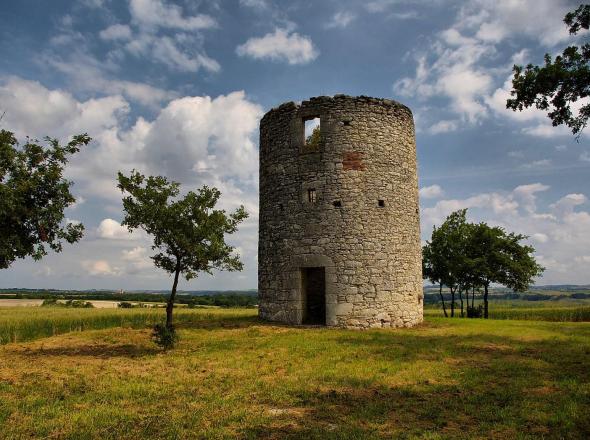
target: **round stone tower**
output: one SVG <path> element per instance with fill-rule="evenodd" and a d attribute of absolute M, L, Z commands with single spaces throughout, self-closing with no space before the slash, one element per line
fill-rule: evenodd
<path fill-rule="evenodd" d="M 286 103 L 267 112 L 260 122 L 260 206 L 258 280 L 260 318 L 294 324 L 314 324 L 355 328 L 412 326 L 423 320 L 421 257 L 416 151 L 413 118 L 409 108 L 393 100 L 337 95 L 333 97 L 315 97 L 300 104 Z M 320 142 L 305 143 L 305 122 L 319 117 Z"/>

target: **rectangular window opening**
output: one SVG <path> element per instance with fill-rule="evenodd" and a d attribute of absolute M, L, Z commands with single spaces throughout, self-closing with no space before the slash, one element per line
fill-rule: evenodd
<path fill-rule="evenodd" d="M 381 207 L 385 207 L 385 201 L 380 199 L 379 201 L 378 199 L 378 206 Z"/>
<path fill-rule="evenodd" d="M 336 207 L 341 207 L 342 205 L 341 201 L 337 200 L 333 202 L 333 205 Z"/>
<path fill-rule="evenodd" d="M 313 203 L 315 203 L 317 198 L 316 191 L 315 189 L 308 189 L 308 202 Z"/>
<path fill-rule="evenodd" d="M 320 127 L 320 116 L 307 119 L 304 119 L 304 145 L 306 149 L 314 151 L 320 149 L 321 138 Z"/>

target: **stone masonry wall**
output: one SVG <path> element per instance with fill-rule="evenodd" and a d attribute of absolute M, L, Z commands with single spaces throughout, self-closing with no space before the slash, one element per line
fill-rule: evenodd
<path fill-rule="evenodd" d="M 262 118 L 260 126 L 259 316 L 264 319 L 300 325 L 304 312 L 301 272 L 304 267 L 324 267 L 326 275 L 326 325 L 332 326 L 364 328 L 410 326 L 422 321 L 422 287 L 417 170 L 414 128 L 412 113 L 408 108 L 393 100 L 337 95 L 333 97 L 315 97 L 298 105 L 289 102 L 271 110 Z M 321 143 L 318 152 L 304 149 L 304 120 L 320 116 Z M 317 194 L 315 204 L 308 200 L 308 189 L 314 189 Z"/>

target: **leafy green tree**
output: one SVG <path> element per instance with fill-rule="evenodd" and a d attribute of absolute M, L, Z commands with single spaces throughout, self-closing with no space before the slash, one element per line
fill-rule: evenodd
<path fill-rule="evenodd" d="M 466 214 L 466 209 L 454 212 L 448 216 L 444 223 L 438 228 L 435 227 L 430 240 L 423 249 L 423 262 L 424 276 L 433 282 L 439 284 L 439 293 L 444 303 L 442 288 L 443 284 L 449 288 L 451 295 L 451 317 L 455 316 L 455 296 L 461 288 L 461 277 L 464 271 L 465 259 L 464 255 L 465 239 L 467 231 Z M 443 308 L 446 317 L 446 311 L 443 304 Z"/>
<path fill-rule="evenodd" d="M 172 182 L 161 176 L 151 176 L 147 177 L 134 170 L 128 177 L 118 172 L 118 186 L 123 193 L 129 193 L 122 199 L 125 215 L 122 225 L 126 225 L 130 231 L 141 228 L 153 237 L 152 249 L 158 253 L 151 257 L 156 266 L 174 275 L 172 290 L 167 302 L 165 327 L 156 329 L 156 338 L 167 348 L 174 344 L 175 334 L 173 323 L 173 309 L 180 274 L 188 281 L 203 272 L 211 274 L 213 269 L 234 271 L 241 270 L 243 266 L 238 255 L 233 254 L 234 248 L 225 243 L 225 235 L 236 232 L 238 226 L 248 215 L 242 206 L 228 215 L 224 210 L 214 209 L 221 194 L 219 190 L 204 186 L 196 192 L 190 191 L 182 198 L 178 198 L 180 183 Z"/>
<path fill-rule="evenodd" d="M 511 98 L 507 100 L 507 108 L 516 111 L 534 106 L 538 109 L 548 112 L 548 116 L 552 121 L 553 127 L 564 124 L 572 129 L 573 134 L 579 136 L 587 124 L 590 116 L 590 104 L 582 105 L 576 115 L 571 107 L 572 103 L 590 96 L 590 43 L 586 42 L 579 46 L 573 45 L 568 47 L 553 60 L 550 54 L 545 54 L 545 65 L 541 67 L 530 64 L 525 67 L 514 64 Z M 576 34 L 581 30 L 588 30 L 590 21 L 590 5 L 580 5 L 577 9 L 567 14 L 564 19 L 565 24 L 569 27 L 570 34 Z"/>
<path fill-rule="evenodd" d="M 492 227 L 483 222 L 477 224 L 467 223 L 466 218 L 467 209 L 463 209 L 450 214 L 440 228 L 434 228 L 431 240 L 423 247 L 423 261 L 424 277 L 439 285 L 439 292 L 444 305 L 441 286 L 446 285 L 451 290 L 451 317 L 454 317 L 454 305 L 455 293 L 459 293 L 461 304 L 461 316 L 463 316 L 463 292 L 467 293 L 467 305 L 469 306 L 468 289 L 484 288 L 484 319 L 489 317 L 489 289 L 492 284 L 500 284 L 519 292 L 525 292 L 532 283 L 534 278 L 542 274 L 544 268 L 537 264 L 533 256 L 534 248 L 520 242 L 528 237 L 520 234 L 508 233 L 501 227 Z M 470 307 L 474 310 L 474 299 Z"/>
<path fill-rule="evenodd" d="M 74 136 L 70 142 L 62 147 L 56 139 L 44 138 L 50 146 L 44 147 L 29 139 L 21 148 L 12 132 L 0 129 L 0 269 L 6 269 L 17 259 L 30 256 L 37 261 L 47 254 L 49 248 L 56 252 L 62 252 L 63 242 L 74 243 L 82 238 L 84 227 L 79 223 L 65 223 L 64 209 L 76 202 L 70 190 L 73 183 L 63 177 L 64 168 L 70 156 L 78 152 L 81 146 L 89 144 L 91 138 L 85 134 Z"/>
<path fill-rule="evenodd" d="M 306 148 L 310 149 L 311 150 L 319 150 L 321 141 L 321 136 L 320 127 L 319 125 L 314 128 L 312 132 L 306 139 Z"/>

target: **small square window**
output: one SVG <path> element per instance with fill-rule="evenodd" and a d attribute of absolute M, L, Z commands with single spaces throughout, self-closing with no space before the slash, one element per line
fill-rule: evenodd
<path fill-rule="evenodd" d="M 385 201 L 380 199 L 379 201 L 378 199 L 378 206 L 381 207 L 385 207 Z"/>
<path fill-rule="evenodd" d="M 342 205 L 341 201 L 337 200 L 333 202 L 334 207 L 342 207 Z"/>
<path fill-rule="evenodd" d="M 308 189 L 308 201 L 311 203 L 315 203 L 317 198 L 316 191 L 315 189 Z"/>
<path fill-rule="evenodd" d="M 283 211 L 284 207 L 282 203 L 279 203 L 278 206 L 279 210 L 282 211 Z"/>

